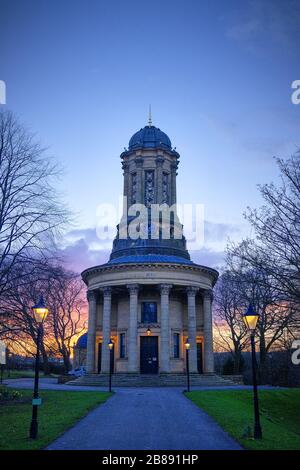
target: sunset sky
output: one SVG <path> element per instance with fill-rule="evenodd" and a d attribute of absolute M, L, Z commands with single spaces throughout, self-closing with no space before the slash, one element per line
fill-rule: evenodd
<path fill-rule="evenodd" d="M 136 1 L 30 0 L 24 1 L 0 0 L 0 79 L 7 83 L 7 104 L 0 107 L 14 111 L 24 124 L 32 130 L 64 168 L 65 174 L 57 184 L 70 208 L 76 213 L 76 224 L 66 236 L 63 248 L 72 267 L 78 270 L 107 261 L 109 245 L 98 240 L 95 231 L 97 205 L 101 203 L 117 203 L 122 191 L 122 174 L 119 155 L 128 144 L 131 135 L 147 123 L 148 105 L 152 105 L 153 124 L 167 133 L 181 155 L 177 185 L 179 202 L 205 204 L 206 236 L 204 249 L 199 253 L 191 253 L 193 259 L 201 264 L 220 265 L 228 236 L 236 240 L 250 232 L 242 214 L 247 206 L 255 207 L 262 203 L 255 185 L 277 179 L 277 170 L 272 156 L 287 157 L 299 147 L 300 106 L 291 103 L 291 83 L 299 78 L 300 1 L 246 1 L 153 0 L 149 2 Z"/>

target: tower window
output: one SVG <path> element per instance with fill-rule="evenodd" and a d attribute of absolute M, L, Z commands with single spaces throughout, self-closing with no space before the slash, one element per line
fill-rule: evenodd
<path fill-rule="evenodd" d="M 154 202 L 154 171 L 152 170 L 149 170 L 145 171 L 145 193 L 144 202 L 146 206 L 147 207 L 151 207 L 151 204 L 155 203 Z"/>
<path fill-rule="evenodd" d="M 180 357 L 180 334 L 178 333 L 174 333 L 173 338 L 174 353 L 174 357 L 175 359 L 179 359 Z"/>
<path fill-rule="evenodd" d="M 119 336 L 119 354 L 120 358 L 124 358 L 126 357 L 125 342 L 125 333 L 120 333 Z"/>
<path fill-rule="evenodd" d="M 142 305 L 141 318 L 141 322 L 144 323 L 156 323 L 157 321 L 157 303 L 155 302 L 143 302 Z"/>

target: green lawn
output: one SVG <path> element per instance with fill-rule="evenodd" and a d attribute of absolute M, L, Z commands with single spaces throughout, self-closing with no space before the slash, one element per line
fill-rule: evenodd
<path fill-rule="evenodd" d="M 287 389 L 285 390 L 265 390 L 259 391 L 259 396 L 263 437 L 261 441 L 248 437 L 243 436 L 249 425 L 253 430 L 253 410 L 252 391 L 245 390 L 203 391 L 194 391 L 186 394 L 194 403 L 204 410 L 210 415 L 233 437 L 246 449 L 256 449 L 285 450 L 300 449 L 300 389 Z"/>
<path fill-rule="evenodd" d="M 32 391 L 26 390 L 19 390 L 22 395 L 22 399 L 25 403 L 12 402 L 8 403 L 0 402 L 0 450 L 8 450 L 39 449 L 43 448 L 90 411 L 91 409 L 107 400 L 111 394 L 106 392 L 72 391 L 41 391 L 42 404 L 39 408 L 39 414 L 38 418 L 39 426 L 39 432 L 38 439 L 34 440 L 29 439 L 28 435 L 31 418 L 31 413 L 32 409 L 31 404 Z"/>

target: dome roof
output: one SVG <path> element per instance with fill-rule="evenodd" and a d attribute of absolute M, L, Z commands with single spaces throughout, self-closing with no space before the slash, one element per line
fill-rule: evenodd
<path fill-rule="evenodd" d="M 79 337 L 77 341 L 76 346 L 78 348 L 84 349 L 87 348 L 87 339 L 88 333 L 85 333 L 83 334 Z"/>
<path fill-rule="evenodd" d="M 122 256 L 118 258 L 112 259 L 108 262 L 109 265 L 113 265 L 126 263 L 172 263 L 183 264 L 194 265 L 194 263 L 189 259 L 184 258 L 179 256 L 168 255 L 150 254 L 146 254 L 142 255 L 134 255 Z"/>
<path fill-rule="evenodd" d="M 134 134 L 131 138 L 129 142 L 129 150 L 142 147 L 143 148 L 150 148 L 163 147 L 171 150 L 172 146 L 171 147 L 171 142 L 168 136 L 162 131 L 156 127 L 151 125 L 147 125 Z"/>

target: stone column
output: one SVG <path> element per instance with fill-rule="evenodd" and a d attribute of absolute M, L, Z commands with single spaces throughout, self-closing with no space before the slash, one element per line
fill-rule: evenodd
<path fill-rule="evenodd" d="M 103 311 L 102 334 L 103 338 L 102 349 L 101 372 L 105 373 L 109 373 L 110 361 L 110 352 L 108 346 L 110 340 L 111 330 L 111 299 L 112 291 L 111 287 L 105 287 L 102 289 L 103 295 Z"/>
<path fill-rule="evenodd" d="M 156 159 L 157 173 L 157 177 L 156 192 L 156 196 L 155 200 L 157 204 L 162 204 L 163 194 L 162 196 L 163 176 L 163 171 L 162 171 L 164 159 L 162 156 L 158 156 Z"/>
<path fill-rule="evenodd" d="M 129 289 L 130 299 L 129 325 L 128 332 L 128 372 L 138 372 L 137 359 L 137 337 L 138 309 L 138 284 L 131 284 L 126 287 Z"/>
<path fill-rule="evenodd" d="M 187 288 L 188 306 L 188 335 L 190 346 L 189 356 L 189 360 L 190 372 L 194 373 L 198 372 L 197 361 L 197 354 L 196 335 L 197 331 L 196 322 L 196 302 L 195 300 L 198 289 L 197 287 L 192 286 Z"/>
<path fill-rule="evenodd" d="M 171 201 L 170 205 L 176 204 L 177 197 L 176 196 L 176 180 L 178 164 L 177 162 L 171 164 Z"/>
<path fill-rule="evenodd" d="M 161 316 L 160 339 L 160 372 L 170 372 L 170 339 L 169 316 L 169 293 L 172 285 L 166 284 L 160 284 L 161 302 Z"/>
<path fill-rule="evenodd" d="M 87 291 L 87 298 L 89 306 L 88 321 L 87 351 L 86 364 L 88 374 L 89 373 L 95 373 L 95 353 L 96 331 L 96 305 L 97 295 L 95 291 Z"/>
<path fill-rule="evenodd" d="M 124 179 L 123 190 L 123 196 L 128 196 L 129 188 L 129 164 L 123 160 L 122 165 Z"/>
<path fill-rule="evenodd" d="M 136 169 L 136 175 L 137 179 L 136 188 L 136 203 L 144 204 L 143 183 L 143 174 L 142 169 L 143 161 L 142 157 L 137 157 L 136 159 L 135 157 Z"/>
<path fill-rule="evenodd" d="M 127 205 L 126 209 L 124 206 L 123 209 L 123 216 L 126 215 L 127 215 L 127 207 L 131 204 L 131 194 L 130 181 L 129 168 L 129 164 L 123 160 L 122 165 L 124 179 L 123 190 L 123 198 L 127 197 Z"/>
<path fill-rule="evenodd" d="M 212 323 L 212 305 L 213 295 L 211 290 L 206 290 L 203 294 L 203 304 L 204 326 L 204 373 L 214 373 L 214 361 L 213 346 Z"/>

